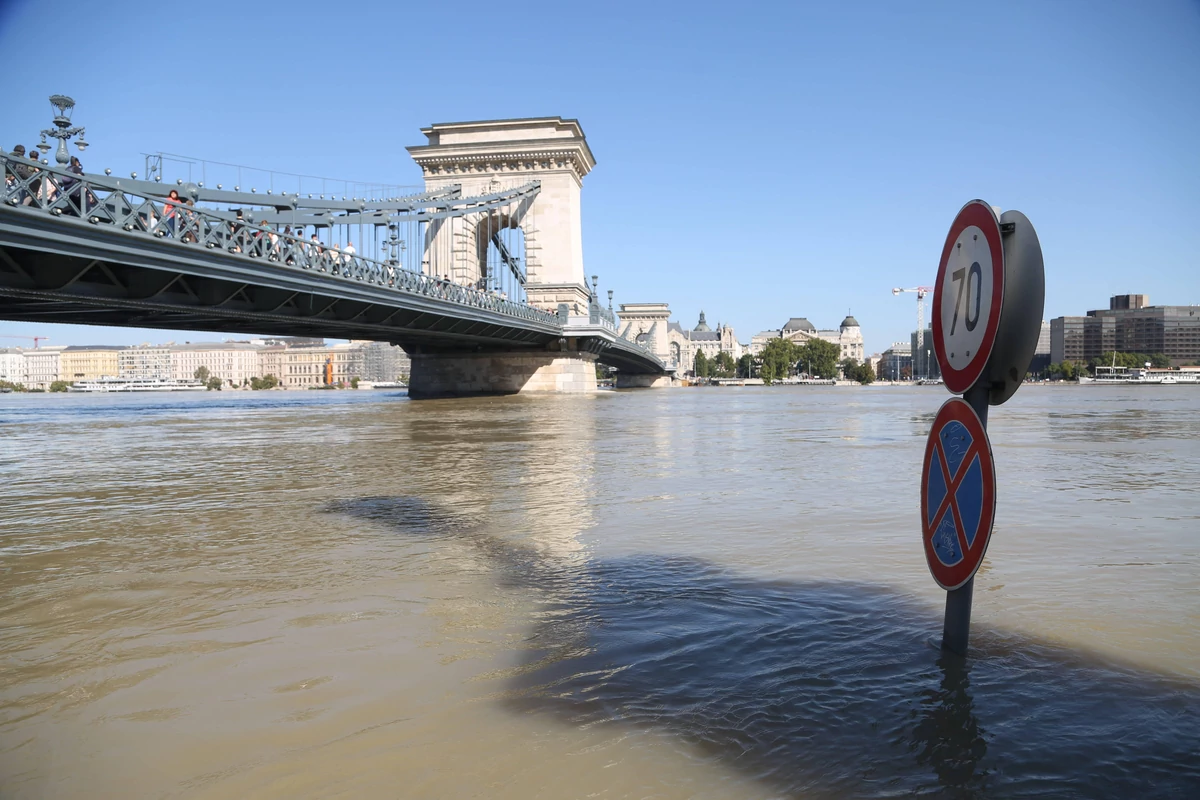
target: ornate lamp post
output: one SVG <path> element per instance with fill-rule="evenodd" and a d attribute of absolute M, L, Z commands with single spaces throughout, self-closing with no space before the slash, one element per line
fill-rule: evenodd
<path fill-rule="evenodd" d="M 72 98 L 62 95 L 52 95 L 49 99 L 52 106 L 57 112 L 53 120 L 54 127 L 41 131 L 42 142 L 37 146 L 44 153 L 49 151 L 50 147 L 46 140 L 47 137 L 57 138 L 59 142 L 56 153 L 56 160 L 58 164 L 65 166 L 70 162 L 66 144 L 74 136 L 79 135 L 76 145 L 81 152 L 89 145 L 84 141 L 85 127 L 71 127 L 71 114 L 76 103 Z"/>
<path fill-rule="evenodd" d="M 396 231 L 396 223 L 389 223 L 388 228 L 390 233 L 389 238 L 382 243 L 384 247 L 388 249 L 390 257 L 389 262 L 391 265 L 399 267 L 402 264 L 403 254 L 406 249 L 406 244 L 404 240 L 399 238 Z"/>

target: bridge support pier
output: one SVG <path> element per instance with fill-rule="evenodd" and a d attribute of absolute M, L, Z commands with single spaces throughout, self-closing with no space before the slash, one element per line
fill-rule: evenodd
<path fill-rule="evenodd" d="M 616 388 L 661 388 L 673 386 L 673 378 L 669 375 L 637 374 L 633 374 L 618 372 L 616 376 Z"/>
<path fill-rule="evenodd" d="M 420 399 L 526 393 L 577 394 L 597 392 L 596 355 L 587 351 L 539 351 L 412 354 L 409 387 L 409 398 Z"/>

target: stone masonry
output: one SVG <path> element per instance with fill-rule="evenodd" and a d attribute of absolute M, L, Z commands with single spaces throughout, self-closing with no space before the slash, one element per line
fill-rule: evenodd
<path fill-rule="evenodd" d="M 595 369 L 596 355 L 578 351 L 554 352 L 517 352 L 497 353 L 455 353 L 415 354 L 412 358 L 409 394 L 414 399 L 524 393 L 552 393 L 567 394 L 596 392 L 597 388 Z"/>

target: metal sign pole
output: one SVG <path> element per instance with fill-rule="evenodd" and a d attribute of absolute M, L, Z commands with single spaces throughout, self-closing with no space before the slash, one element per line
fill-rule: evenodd
<path fill-rule="evenodd" d="M 943 630 L 942 649 L 964 656 L 968 648 L 973 596 L 974 575 L 958 589 L 947 591 Z M 990 388 L 986 380 L 980 380 L 963 395 L 963 399 L 973 408 L 986 431 Z"/>

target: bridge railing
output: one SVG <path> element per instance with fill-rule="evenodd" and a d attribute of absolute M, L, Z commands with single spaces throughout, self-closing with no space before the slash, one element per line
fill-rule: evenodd
<path fill-rule="evenodd" d="M 348 248 L 340 249 L 278 231 L 243 218 L 239 213 L 189 205 L 186 201 L 147 196 L 124 187 L 120 179 L 71 171 L 32 160 L 0 154 L 5 180 L 1 203 L 28 214 L 44 214 L 78 223 L 110 226 L 131 237 L 155 237 L 187 246 L 221 251 L 235 258 L 258 259 L 284 267 L 323 274 L 348 281 L 363 282 L 401 292 L 443 300 L 527 320 L 557 326 L 556 314 L 485 291 L 404 268 L 398 261 L 384 262 L 365 257 Z"/>

